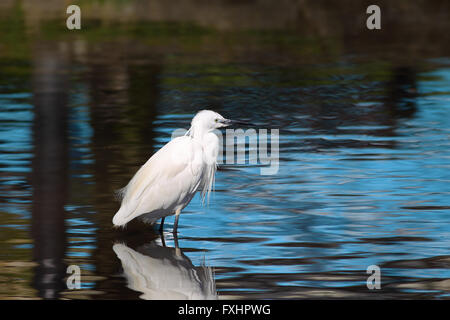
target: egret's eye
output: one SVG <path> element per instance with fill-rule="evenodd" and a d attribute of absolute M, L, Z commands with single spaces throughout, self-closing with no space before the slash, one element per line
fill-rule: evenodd
<path fill-rule="evenodd" d="M 215 122 L 218 122 L 220 120 L 217 118 L 216 117 Z"/>

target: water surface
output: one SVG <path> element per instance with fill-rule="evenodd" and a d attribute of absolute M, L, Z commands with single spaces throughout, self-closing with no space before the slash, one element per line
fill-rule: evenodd
<path fill-rule="evenodd" d="M 2 42 L 16 54 L 0 58 L 0 298 L 68 298 L 72 299 L 205 298 L 261 299 L 322 298 L 449 298 L 450 288 L 450 116 L 450 56 L 439 54 L 392 60 L 370 53 L 353 54 L 326 50 L 316 56 L 317 41 L 277 42 L 260 35 L 200 34 L 188 28 L 185 35 L 171 34 L 151 42 L 119 38 L 103 42 L 81 38 L 74 42 L 58 38 L 36 43 L 29 39 L 23 45 Z M 180 217 L 178 240 L 171 235 L 173 218 L 166 219 L 164 238 L 154 228 L 135 221 L 124 230 L 112 228 L 111 219 L 119 207 L 113 192 L 126 184 L 142 163 L 170 139 L 174 129 L 187 128 L 195 111 L 208 107 L 230 118 L 252 120 L 256 129 L 280 129 L 279 171 L 274 175 L 261 175 L 261 164 L 221 164 L 217 173 L 215 191 L 206 207 L 197 195 Z M 79 265 L 82 275 L 81 290 L 69 290 L 66 285 L 68 265 Z M 372 264 L 381 267 L 381 290 L 368 290 L 366 268 Z M 173 38 L 180 40 L 184 47 L 171 47 Z M 224 54 L 222 48 L 232 48 L 232 53 Z M 334 40 L 323 40 L 333 47 Z M 251 50 L 244 44 L 249 39 Z"/>

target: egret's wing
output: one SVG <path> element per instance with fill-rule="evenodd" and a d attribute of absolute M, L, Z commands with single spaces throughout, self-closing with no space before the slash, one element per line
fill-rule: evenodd
<path fill-rule="evenodd" d="M 201 178 L 203 165 L 202 158 L 202 147 L 190 137 L 186 136 L 182 136 L 172 140 L 152 156 L 138 171 L 129 183 L 123 190 L 123 198 L 120 210 L 116 214 L 113 219 L 114 225 L 124 225 L 129 221 L 142 214 L 151 212 L 157 210 L 169 210 L 173 205 L 198 188 Z"/>

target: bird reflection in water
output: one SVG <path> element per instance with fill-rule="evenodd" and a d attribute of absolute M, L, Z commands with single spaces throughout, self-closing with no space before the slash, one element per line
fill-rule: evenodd
<path fill-rule="evenodd" d="M 128 283 L 127 285 L 130 289 L 144 293 L 139 298 L 149 300 L 212 300 L 217 299 L 213 269 L 203 264 L 199 267 L 195 267 L 189 258 L 182 253 L 177 244 L 175 248 L 166 247 L 163 239 L 163 246 L 157 245 L 154 241 L 139 247 L 136 251 L 122 243 L 118 243 L 113 246 L 113 250 L 121 261 L 125 277 Z"/>

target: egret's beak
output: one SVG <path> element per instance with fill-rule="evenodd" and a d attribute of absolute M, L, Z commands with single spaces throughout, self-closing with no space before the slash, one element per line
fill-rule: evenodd
<path fill-rule="evenodd" d="M 235 125 L 245 125 L 247 126 L 251 124 L 248 122 L 236 120 L 224 119 L 219 121 L 226 126 Z"/>

